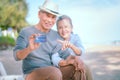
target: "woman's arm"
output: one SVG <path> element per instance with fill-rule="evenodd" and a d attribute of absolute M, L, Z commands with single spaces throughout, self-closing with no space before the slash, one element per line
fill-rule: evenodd
<path fill-rule="evenodd" d="M 82 53 L 81 49 L 74 45 L 75 44 L 70 43 L 69 46 L 70 44 L 69 48 L 71 48 L 76 55 L 80 56 Z"/>
<path fill-rule="evenodd" d="M 74 44 L 73 44 L 69 41 L 63 40 L 65 41 L 59 40 L 57 41 L 60 42 L 62 45 L 62 50 L 65 50 L 67 48 L 71 48 L 76 55 L 81 55 L 82 54 L 82 50 Z"/>

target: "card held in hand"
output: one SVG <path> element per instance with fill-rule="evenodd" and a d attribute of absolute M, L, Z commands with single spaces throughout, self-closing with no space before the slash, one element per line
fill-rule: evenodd
<path fill-rule="evenodd" d="M 46 35 L 41 35 L 36 37 L 35 38 L 35 42 L 39 43 L 44 42 L 46 42 Z"/>

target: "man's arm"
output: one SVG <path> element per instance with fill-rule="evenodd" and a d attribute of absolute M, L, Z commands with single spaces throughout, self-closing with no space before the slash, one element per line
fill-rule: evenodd
<path fill-rule="evenodd" d="M 40 44 L 35 42 L 34 39 L 35 41 L 35 36 L 37 36 L 37 34 L 34 34 L 30 36 L 28 40 L 29 40 L 29 43 L 27 47 L 22 49 L 18 49 L 14 54 L 17 54 L 15 56 L 18 60 L 22 60 L 26 58 L 33 50 L 37 49 L 40 45 Z M 20 42 L 19 40 L 18 42 Z M 21 41 L 21 43 L 22 43 L 22 42 Z M 24 41 L 24 43 L 25 43 L 25 42 Z M 19 44 L 18 43 L 18 45 L 19 45 Z"/>
<path fill-rule="evenodd" d="M 28 47 L 27 48 L 17 51 L 16 56 L 19 60 L 22 60 L 26 58 L 32 50 Z"/>

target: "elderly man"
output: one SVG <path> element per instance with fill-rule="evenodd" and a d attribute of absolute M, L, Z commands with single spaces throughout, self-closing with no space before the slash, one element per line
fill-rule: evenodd
<path fill-rule="evenodd" d="M 40 20 L 39 20 L 38 24 L 37 24 L 33 26 L 27 27 L 21 30 L 17 39 L 16 45 L 14 49 L 14 56 L 16 60 L 23 60 L 23 72 L 25 75 L 25 79 L 28 80 L 62 80 L 62 75 L 60 70 L 52 65 L 51 58 L 51 53 L 52 49 L 56 46 L 57 32 L 51 29 L 55 23 L 56 21 L 57 15 L 59 14 L 58 11 L 58 7 L 54 2 L 47 0 L 46 0 L 42 6 L 41 5 L 40 9 L 38 13 L 38 16 Z M 39 35 L 38 34 L 47 36 L 46 37 L 46 42 L 42 43 L 35 42 L 35 38 Z"/>

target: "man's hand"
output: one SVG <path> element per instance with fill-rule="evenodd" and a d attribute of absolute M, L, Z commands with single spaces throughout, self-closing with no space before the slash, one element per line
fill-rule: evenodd
<path fill-rule="evenodd" d="M 35 37 L 39 36 L 39 34 L 34 34 L 30 36 L 29 39 L 29 44 L 28 48 L 32 51 L 36 49 L 40 46 L 40 44 L 35 42 Z"/>
<path fill-rule="evenodd" d="M 34 50 L 38 48 L 40 45 L 39 43 L 35 43 L 35 41 L 34 41 L 36 36 L 38 35 L 36 34 L 34 34 L 30 36 L 29 39 L 29 43 L 27 48 L 23 49 L 18 51 L 16 55 L 19 60 L 21 60 L 25 59 L 28 55 L 29 54 Z"/>

